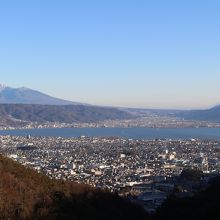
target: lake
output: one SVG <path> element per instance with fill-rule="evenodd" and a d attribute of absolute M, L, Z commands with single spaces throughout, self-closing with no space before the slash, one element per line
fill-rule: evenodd
<path fill-rule="evenodd" d="M 34 136 L 57 137 L 79 137 L 81 136 L 100 137 L 100 136 L 105 137 L 112 136 L 117 137 L 121 137 L 133 139 L 175 139 L 173 140 L 181 139 L 185 140 L 186 139 L 196 138 L 201 139 L 220 139 L 220 128 L 55 128 L 51 129 L 28 129 L 10 130 L 6 130 L 0 131 L 0 135 L 4 135 L 25 136 L 29 135 Z"/>

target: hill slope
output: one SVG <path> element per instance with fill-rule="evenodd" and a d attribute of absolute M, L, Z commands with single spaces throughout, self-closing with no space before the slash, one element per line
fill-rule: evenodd
<path fill-rule="evenodd" d="M 106 120 L 123 119 L 132 118 L 133 116 L 123 111 L 119 110 L 115 108 L 108 108 L 92 106 L 78 105 L 59 106 L 45 105 L 36 105 L 14 104 L 0 104 L 0 123 L 8 125 L 15 125 L 19 122 L 17 120 L 32 122 L 40 122 L 38 123 L 50 122 L 71 123 L 76 122 L 80 123 L 81 122 L 94 122 Z"/>
<path fill-rule="evenodd" d="M 84 220 L 90 219 L 99 220 L 121 220 L 125 219 L 130 220 L 140 220 L 148 219 L 145 212 L 140 208 L 117 196 L 109 193 L 91 188 L 85 185 L 51 179 L 30 169 L 24 167 L 0 155 L 0 219 L 5 219 L 36 220 L 34 219 L 61 220 L 75 219 Z"/>

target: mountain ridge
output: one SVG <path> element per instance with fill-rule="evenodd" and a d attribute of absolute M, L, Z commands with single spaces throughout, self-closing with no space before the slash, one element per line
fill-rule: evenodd
<path fill-rule="evenodd" d="M 95 106 L 77 105 L 45 105 L 15 104 L 0 104 L 0 125 L 8 125 L 12 126 L 19 125 L 24 123 L 33 122 L 44 123 L 48 122 L 71 123 L 90 123 L 107 120 L 127 119 L 134 118 L 134 116 L 130 114 L 120 110 L 116 108 L 108 108 Z"/>
<path fill-rule="evenodd" d="M 160 116 L 176 117 L 180 118 L 184 120 L 205 121 L 209 121 L 220 122 L 220 105 L 217 105 L 209 109 L 203 110 L 185 110 L 151 109 L 129 108 L 121 108 L 100 106 L 96 106 L 83 103 L 70 101 L 57 98 L 35 90 L 24 87 L 17 88 L 13 88 L 3 84 L 0 84 L 0 104 L 25 105 L 32 105 L 33 106 L 28 109 L 32 110 L 39 115 L 39 113 L 33 110 L 37 108 L 41 112 L 45 110 L 48 117 L 42 119 L 41 121 L 48 121 L 49 113 L 53 115 L 50 117 L 49 121 L 53 121 L 57 119 L 57 121 L 62 122 L 70 121 L 85 122 L 89 122 L 97 120 L 114 119 L 126 119 L 133 115 L 133 117 L 156 116 L 162 117 Z M 72 108 L 72 112 L 70 112 L 70 107 L 65 108 L 61 112 L 62 106 L 71 106 L 77 106 L 79 107 Z M 20 114 L 19 118 L 14 118 L 20 120 L 21 112 L 21 107 L 16 106 L 19 113 Z M 66 119 L 60 120 L 61 116 L 58 115 L 58 113 L 61 115 L 66 116 Z M 50 107 L 51 112 L 49 112 L 49 106 L 61 106 L 61 107 L 58 111 L 58 107 Z M 43 105 L 44 107 L 40 108 L 33 105 Z M 38 120 L 40 119 L 35 116 L 31 117 Z M 111 116 L 110 109 L 113 113 L 114 117 Z M 116 108 L 118 112 L 118 116 L 116 116 Z M 81 106 L 88 106 L 88 108 L 84 108 Z M 77 112 L 74 117 L 74 111 L 78 111 Z M 83 113 L 85 116 L 84 118 L 82 117 Z M 11 109 L 12 108 L 16 109 L 12 105 Z M 81 115 L 79 110 L 82 110 Z M 104 113 L 107 113 L 105 118 Z M 27 113 L 24 109 L 25 115 Z M 91 118 L 87 117 L 89 114 Z M 25 110 L 27 108 L 23 106 Z M 70 118 L 69 115 L 73 115 Z M 122 117 L 118 117 L 120 114 Z M 77 115 L 78 119 L 75 117 Z M 73 117 L 75 118 L 73 121 Z"/>

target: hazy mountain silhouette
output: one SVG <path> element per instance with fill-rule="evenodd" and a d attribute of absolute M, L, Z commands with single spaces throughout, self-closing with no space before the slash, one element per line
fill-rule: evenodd
<path fill-rule="evenodd" d="M 183 118 L 186 120 L 192 120 L 207 121 L 211 121 L 220 122 L 220 105 L 219 105 L 210 109 L 204 110 L 197 110 L 181 111 L 176 114 L 176 116 Z"/>
<path fill-rule="evenodd" d="M 175 110 L 169 109 L 171 110 L 163 109 L 137 109 L 125 108 L 121 108 L 121 110 L 123 110 L 127 112 L 136 116 L 140 116 L 141 117 L 145 116 L 152 117 L 150 116 L 167 117 L 171 117 L 185 119 L 183 120 L 201 121 L 220 122 L 220 105 L 218 105 L 214 107 L 209 109 L 199 110 Z"/>
<path fill-rule="evenodd" d="M 12 88 L 7 86 L 1 85 L 0 86 L 0 103 L 7 104 L 32 104 L 51 105 L 66 105 L 81 104 L 83 103 L 79 103 L 65 100 L 53 97 L 38 91 L 23 87 L 19 88 Z"/>

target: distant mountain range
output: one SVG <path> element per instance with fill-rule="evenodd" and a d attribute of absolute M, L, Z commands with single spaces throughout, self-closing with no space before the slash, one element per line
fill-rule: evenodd
<path fill-rule="evenodd" d="M 0 104 L 0 125 L 4 126 L 7 125 L 14 126 L 18 126 L 24 124 L 28 122 L 34 122 L 43 123 L 48 122 L 71 123 L 89 123 L 107 120 L 113 120 L 130 119 L 134 117 L 134 116 L 126 112 L 120 110 L 116 108 L 109 108 L 93 106 L 79 105 L 42 105 L 20 104 Z"/>
<path fill-rule="evenodd" d="M 14 88 L 0 84 L 0 123 L 7 122 L 14 122 L 18 120 L 20 121 L 51 122 L 67 122 L 71 123 L 76 122 L 95 122 L 109 119 L 113 120 L 120 119 L 128 119 L 136 117 L 153 116 L 165 116 L 181 118 L 185 120 L 210 121 L 220 122 L 220 105 L 206 110 L 174 110 L 140 109 L 104 107 L 95 106 L 61 99 L 53 97 L 38 91 L 23 87 L 19 88 Z"/>
<path fill-rule="evenodd" d="M 71 123 L 96 122 L 105 120 L 128 119 L 132 118 L 134 116 L 124 111 L 115 108 L 94 106 L 86 104 L 64 100 L 53 97 L 38 91 L 23 87 L 19 88 L 12 88 L 4 85 L 0 85 L 0 125 L 4 126 L 9 125 L 14 126 L 24 124 L 28 122 L 34 122 L 43 123 L 48 122 Z"/>
<path fill-rule="evenodd" d="M 201 121 L 220 122 L 220 105 L 219 105 L 212 108 L 204 110 L 175 110 L 151 109 L 141 109 L 121 108 L 121 110 L 123 110 L 129 113 L 139 117 L 146 117 L 144 116 L 151 117 L 155 117 L 153 116 L 160 117 L 170 117 L 179 118 L 184 120 Z"/>
<path fill-rule="evenodd" d="M 83 103 L 74 102 L 61 99 L 53 97 L 38 91 L 23 87 L 19 88 L 12 88 L 4 85 L 0 85 L 0 103 L 5 104 L 31 104 L 50 105 L 76 105 L 81 104 Z"/>

